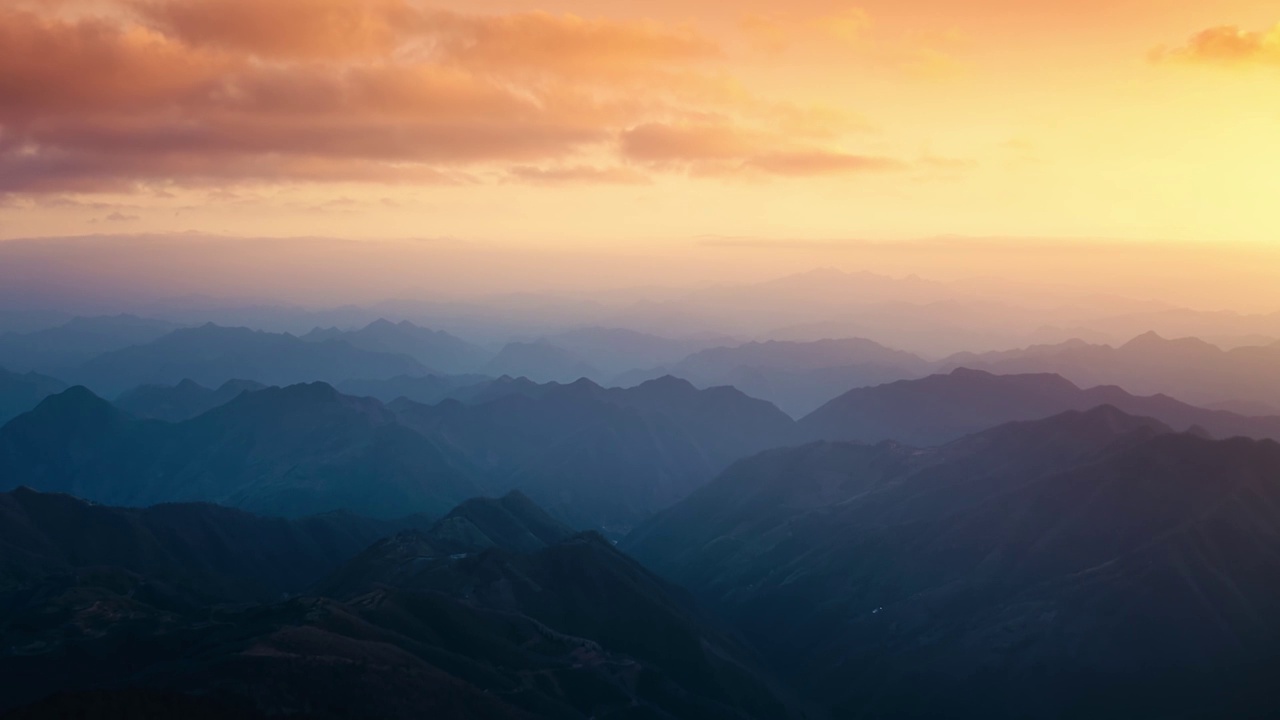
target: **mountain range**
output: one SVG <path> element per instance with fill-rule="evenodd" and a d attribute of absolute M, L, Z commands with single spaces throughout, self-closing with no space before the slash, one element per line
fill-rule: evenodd
<path fill-rule="evenodd" d="M 834 717 L 1256 717 L 1280 698 L 1266 676 L 1279 668 L 1280 557 L 1272 551 L 1280 534 L 1280 446 L 1271 441 L 1208 439 L 1103 406 L 1030 422 L 1007 424 L 934 448 L 823 442 L 770 452 L 739 462 L 710 484 L 633 532 L 619 546 L 718 610 L 810 697 L 821 698 Z"/>
<path fill-rule="evenodd" d="M 0 625 L 0 709 L 17 718 L 116 713 L 133 718 L 248 718 L 300 715 L 311 718 L 474 718 L 698 717 L 732 719 L 792 717 L 749 650 L 694 609 L 682 592 L 643 569 L 597 535 L 572 533 L 521 496 L 468 501 L 431 527 L 390 535 L 328 573 L 334 556 L 348 555 L 355 517 L 273 521 L 206 506 L 171 506 L 144 511 L 120 510 L 23 490 L 0 498 L 8 523 L 0 536 L 24 548 L 50 572 L 40 578 L 10 573 L 0 596 L 12 611 Z M 290 596 L 246 605 L 176 603 L 210 578 L 231 597 L 261 581 L 290 587 Z M 256 542 L 271 543 L 266 557 L 243 556 Z M 267 571 L 280 562 L 280 577 Z"/>
<path fill-rule="evenodd" d="M 1180 431 L 1194 430 L 1221 438 L 1237 436 L 1280 440 L 1280 417 L 1256 417 L 1192 406 L 1165 395 L 1138 397 L 1112 385 L 1084 389 L 1055 374 L 997 375 L 982 371 L 958 368 L 950 373 L 852 390 L 833 400 L 797 423 L 803 438 L 874 443 L 889 440 L 924 446 L 940 444 L 1005 423 L 1043 418 L 1071 410 L 1084 410 L 1107 404 L 1134 415 L 1154 417 Z"/>
<path fill-rule="evenodd" d="M 471 405 L 453 399 L 432 407 L 398 400 L 389 406 L 405 425 L 462 454 L 499 488 L 520 488 L 557 516 L 577 527 L 619 533 L 690 492 L 738 458 L 788 441 L 793 430 L 791 419 L 768 402 L 752 399 L 729 387 L 700 391 L 685 381 L 665 377 L 630 389 L 605 389 L 585 379 L 566 385 L 535 385 L 526 381 L 495 381 L 487 398 L 473 398 Z"/>
<path fill-rule="evenodd" d="M 484 375 L 433 375 L 407 376 L 403 375 L 385 379 L 347 380 L 339 383 L 335 386 L 345 394 L 375 398 L 387 403 L 403 398 L 424 404 L 436 404 L 446 399 L 467 395 L 471 388 L 488 384 L 493 379 Z"/>
<path fill-rule="evenodd" d="M 401 425 L 379 402 L 342 396 L 329 386 L 319 383 L 244 393 L 231 402 L 190 420 L 178 423 L 138 420 L 79 386 L 51 397 L 31 412 L 15 419 L 0 429 L 0 474 L 11 487 L 25 485 L 44 491 L 65 492 L 99 502 L 136 506 L 185 501 L 208 501 L 262 513 L 294 517 L 343 509 L 377 517 L 394 517 L 416 512 L 441 513 L 465 498 L 480 494 L 469 468 L 430 440 Z"/>
<path fill-rule="evenodd" d="M 165 504 L 142 509 L 117 508 L 92 504 L 68 495 L 39 493 L 26 487 L 0 494 L 0 548 L 0 586 L 6 607 L 19 602 L 38 602 L 42 596 L 74 586 L 78 576 L 100 575 L 103 582 L 117 581 L 135 589 L 134 596 L 167 607 L 189 607 L 212 602 L 265 602 L 308 589 L 316 581 L 334 572 L 380 538 L 411 527 L 430 527 L 425 519 L 414 518 L 389 523 L 340 512 L 295 519 L 266 518 L 211 504 Z"/>
<path fill-rule="evenodd" d="M 471 496 L 522 489 L 575 527 L 620 533 L 695 489 L 737 458 L 788 441 L 794 424 L 777 408 L 728 388 L 702 391 L 671 377 L 627 390 L 602 388 L 586 380 L 569 385 L 538 386 L 518 381 L 496 381 L 469 406 L 453 399 L 432 407 L 403 399 L 386 406 L 374 399 L 345 396 L 323 382 L 240 393 L 230 401 L 193 418 L 175 422 L 138 419 L 80 386 L 47 398 L 37 408 L 0 428 L 0 475 L 10 483 L 121 505 L 142 506 L 163 502 L 208 501 L 262 513 L 293 517 L 341 509 L 384 518 L 411 513 L 440 513 Z"/>
<path fill-rule="evenodd" d="M 279 334 L 207 324 L 203 326 L 176 330 L 149 343 L 125 348 L 100 355 L 68 372 L 67 379 L 107 396 L 114 396 L 141 385 L 176 384 L 187 378 L 207 387 L 217 387 L 230 380 L 247 379 L 266 385 L 284 385 L 315 381 L 338 382 L 351 378 L 387 378 L 402 375 L 425 375 L 429 369 L 408 356 L 359 349 L 342 340 L 308 342 L 288 334 Z"/>
<path fill-rule="evenodd" d="M 1228 351 L 1196 338 L 1166 339 L 1155 333 L 1147 333 L 1116 347 L 1074 341 L 1056 345 L 1036 346 L 1009 352 L 955 355 L 942 362 L 941 369 L 964 367 L 1004 374 L 1052 372 L 1083 385 L 1118 385 L 1135 394 L 1168 394 L 1196 404 L 1215 404 L 1227 401 L 1261 403 L 1270 407 L 1269 414 L 1280 414 L 1280 381 L 1280 345 L 1238 347 Z"/>
<path fill-rule="evenodd" d="M 24 333 L 10 332 L 0 334 L 0 366 L 21 372 L 57 373 L 80 365 L 101 354 L 153 341 L 180 327 L 167 321 L 128 315 L 119 316 L 77 317 L 57 326 Z"/>
<path fill-rule="evenodd" d="M 46 397 L 65 390 L 67 386 L 60 380 L 35 373 L 12 373 L 0 367 L 0 425 L 15 417 L 32 409 Z"/>
<path fill-rule="evenodd" d="M 303 341 L 317 342 L 341 341 L 363 351 L 408 356 L 435 372 L 445 374 L 461 374 L 474 373 L 492 357 L 491 352 L 448 333 L 419 327 L 407 321 L 395 323 L 380 318 L 359 330 L 342 332 L 336 328 L 318 328 L 300 337 Z"/>
<path fill-rule="evenodd" d="M 845 339 L 808 342 L 754 342 L 736 346 L 711 348 L 689 356 L 669 367 L 628 372 L 616 378 L 614 383 L 625 386 L 667 374 L 686 379 L 701 387 L 733 386 L 752 396 L 771 401 L 794 417 L 803 417 L 845 390 L 907 378 L 919 377 L 928 373 L 933 365 L 917 356 L 888 348 L 872 341 L 860 339 Z"/>
<path fill-rule="evenodd" d="M 247 380 L 230 380 L 215 389 L 207 388 L 188 378 L 173 386 L 153 385 L 140 386 L 120 396 L 113 404 L 133 416 L 142 419 L 154 419 L 176 422 L 188 420 L 229 402 L 244 392 L 253 392 L 265 388 L 261 384 Z"/>
<path fill-rule="evenodd" d="M 568 350 L 543 339 L 533 342 L 518 342 L 508 343 L 482 369 L 483 373 L 492 376 L 526 377 L 537 382 L 571 382 L 583 378 L 601 378 L 600 371 Z"/>

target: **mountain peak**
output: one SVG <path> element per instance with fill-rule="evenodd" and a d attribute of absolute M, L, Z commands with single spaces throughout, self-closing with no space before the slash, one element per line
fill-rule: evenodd
<path fill-rule="evenodd" d="M 993 378 L 998 376 L 988 371 L 978 369 L 974 369 L 966 367 L 957 367 L 949 373 L 949 376 L 955 378 Z"/>
<path fill-rule="evenodd" d="M 554 519 L 532 500 L 519 491 L 513 491 L 500 498 L 477 498 L 466 501 L 458 506 L 432 528 L 431 538 L 450 544 L 475 549 L 498 547 L 514 552 L 529 552 L 543 548 L 572 536 L 575 531 Z"/>
<path fill-rule="evenodd" d="M 52 424 L 58 432 L 69 431 L 73 428 L 105 427 L 125 417 L 124 413 L 109 402 L 82 386 L 73 386 L 60 393 L 48 396 L 29 412 L 14 419 L 11 424 L 27 423 L 28 427 Z"/>
<path fill-rule="evenodd" d="M 1174 434 L 1173 428 L 1156 419 L 1128 414 L 1111 404 L 1103 404 L 1084 411 L 1072 410 L 1041 420 L 1016 423 L 995 428 L 989 432 L 998 434 L 1013 428 L 1019 428 L 1021 432 L 1043 437 L 1060 436 L 1083 439 L 1088 437 L 1117 438 L 1141 432 L 1152 435 Z"/>
<path fill-rule="evenodd" d="M 1121 350 L 1137 350 L 1158 351 L 1174 347 L 1179 347 L 1188 349 L 1207 350 L 1221 352 L 1221 348 L 1198 338 L 1192 337 L 1173 339 L 1166 338 L 1154 331 L 1150 331 L 1134 338 L 1120 347 Z"/>
<path fill-rule="evenodd" d="M 666 374 L 661 377 L 650 380 L 641 384 L 636 388 L 651 391 L 655 391 L 663 393 L 683 393 L 697 390 L 695 386 L 687 380 L 670 374 Z"/>

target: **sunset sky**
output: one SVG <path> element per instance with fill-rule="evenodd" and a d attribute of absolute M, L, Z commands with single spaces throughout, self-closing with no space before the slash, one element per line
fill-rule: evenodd
<path fill-rule="evenodd" d="M 1280 8 L 1274 1 L 1126 0 L 790 0 L 553 0 L 453 3 L 404 0 L 3 0 L 0 14 L 0 238 L 187 232 L 243 236 L 324 236 L 350 238 L 458 238 L 532 247 L 623 248 L 709 237 L 797 241 L 890 240 L 956 236 L 1280 243 Z"/>

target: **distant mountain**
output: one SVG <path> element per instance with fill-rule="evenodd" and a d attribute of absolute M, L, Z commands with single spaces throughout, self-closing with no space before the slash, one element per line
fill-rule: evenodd
<path fill-rule="evenodd" d="M 1203 405 L 1206 409 L 1227 411 L 1240 415 L 1256 417 L 1271 416 L 1280 416 L 1280 406 L 1275 406 L 1264 403 L 1245 400 L 1228 400 L 1214 403 L 1207 403 Z"/>
<path fill-rule="evenodd" d="M 619 546 L 723 612 L 781 669 L 838 717 L 1257 717 L 1280 699 L 1267 675 L 1280 669 L 1280 557 L 1270 551 L 1280 533 L 1280 444 L 1244 439 L 1208 440 L 1105 407 L 1004 426 L 928 451 L 888 442 L 877 446 L 822 443 L 766 453 L 740 463 L 630 536 Z"/>
<path fill-rule="evenodd" d="M 187 576 L 225 578 L 228 588 L 254 587 L 308 574 L 353 533 L 323 534 L 334 518 L 272 522 L 209 506 L 121 511 L 23 491 L 13 497 L 42 508 L 15 514 L 64 529 L 49 543 L 22 524 L 0 527 L 0 539 L 16 535 L 22 547 L 34 546 L 52 569 L 73 566 L 76 570 L 36 581 L 40 591 L 0 587 L 9 614 L 0 621 L 0 713 L 28 705 L 5 717 L 253 718 L 291 716 L 327 720 L 514 718 L 690 717 L 729 720 L 785 718 L 791 716 L 748 650 L 693 609 L 680 591 L 650 574 L 597 535 L 572 535 L 521 496 L 467 502 L 432 530 L 403 533 L 376 543 L 334 573 L 326 591 L 269 604 L 202 606 L 171 601 Z M 459 551 L 453 537 L 463 524 L 486 538 Z M 63 559 L 83 546 L 88 556 L 71 564 Z M 0 511 L 8 520 L 10 504 L 0 495 Z M 269 571 L 281 562 L 280 578 Z"/>
<path fill-rule="evenodd" d="M 494 376 L 526 377 L 537 382 L 572 382 L 584 377 L 600 380 L 601 372 L 567 350 L 544 340 L 531 343 L 516 342 L 507 344 L 483 369 L 483 373 Z"/>
<path fill-rule="evenodd" d="M 25 593 L 42 586 L 49 591 L 76 582 L 73 576 L 98 574 L 103 581 L 113 578 L 136 588 L 136 595 L 147 602 L 172 606 L 231 601 L 274 601 L 286 594 L 302 592 L 338 569 L 378 539 L 402 531 L 407 524 L 370 520 L 341 512 L 292 520 L 265 518 L 210 504 L 171 504 L 142 509 L 124 509 L 91 504 L 68 495 L 42 493 L 24 488 L 0 494 L 0 596 L 15 602 Z"/>
<path fill-rule="evenodd" d="M 623 385 L 666 374 L 684 378 L 701 387 L 731 385 L 754 397 L 769 400 L 795 417 L 802 417 L 848 389 L 926 375 L 932 364 L 912 354 L 894 350 L 865 339 L 842 339 L 810 342 L 755 342 L 733 347 L 717 347 L 694 354 L 667 368 L 646 373 L 638 371 L 620 376 L 616 382 Z"/>
<path fill-rule="evenodd" d="M 35 371 L 56 373 L 81 364 L 100 354 L 151 342 L 179 327 L 171 322 L 126 315 L 107 317 L 78 317 L 56 327 L 25 333 L 0 333 L 0 366 L 21 372 Z"/>
<path fill-rule="evenodd" d="M 387 378 L 402 375 L 424 375 L 428 369 L 408 356 L 362 350 L 342 341 L 307 342 L 288 334 L 277 334 L 207 324 L 201 327 L 177 330 L 152 342 L 104 354 L 82 365 L 69 375 L 69 379 L 109 396 L 146 384 L 176 384 L 187 378 L 207 387 L 217 387 L 231 379 L 246 378 L 268 385 L 285 385 L 312 381 L 338 382 L 351 378 Z"/>
<path fill-rule="evenodd" d="M 493 391 L 493 398 L 468 405 L 453 399 L 432 407 L 402 399 L 386 407 L 374 399 L 345 396 L 324 383 L 265 389 L 241 395 L 194 418 L 173 423 L 137 419 L 79 386 L 52 397 L 0 429 L 0 478 L 12 484 L 85 497 L 100 502 L 134 506 L 180 501 L 209 501 L 264 514 L 295 516 L 343 509 L 375 517 L 392 517 L 414 512 L 441 513 L 469 496 L 521 489 L 576 529 L 604 529 L 615 536 L 688 494 L 734 460 L 789 441 L 794 423 L 776 407 L 728 388 L 700 391 L 687 383 L 669 378 L 626 390 L 602 388 L 586 380 L 569 385 L 534 386 L 530 393 Z"/>
<path fill-rule="evenodd" d="M 392 405 L 402 423 L 463 454 L 489 478 L 490 487 L 522 489 L 558 517 L 579 528 L 600 528 L 616 534 L 682 497 L 736 459 L 788 441 L 794 428 L 789 418 L 771 404 L 748 397 L 730 388 L 700 391 L 685 381 L 667 378 L 629 389 L 605 389 L 585 379 L 568 385 L 529 386 L 514 380 L 493 385 L 511 389 L 488 401 L 468 404 L 452 400 L 433 407 L 401 401 Z"/>
<path fill-rule="evenodd" d="M 447 449 L 397 423 L 395 417 L 377 402 L 342 396 L 329 386 L 318 383 L 244 393 L 230 402 L 185 422 L 171 423 L 137 420 L 80 386 L 51 397 L 0 429 L 0 477 L 12 487 L 26 485 L 43 491 L 64 492 L 106 503 L 139 506 L 162 502 L 209 501 L 260 513 L 294 517 L 342 509 L 376 517 L 396 517 L 411 513 L 441 513 L 463 499 L 479 494 L 472 469 Z"/>
<path fill-rule="evenodd" d="M 162 420 L 176 422 L 190 419 L 229 402 L 244 392 L 253 392 L 265 388 L 261 384 L 247 380 L 230 380 L 215 390 L 204 387 L 188 378 L 174 386 L 145 385 L 125 393 L 114 402 L 116 406 L 137 418 Z"/>
<path fill-rule="evenodd" d="M 64 391 L 67 386 L 59 380 L 34 373 L 16 374 L 0 368 L 0 425 L 15 417 L 32 409 L 48 396 Z"/>
<path fill-rule="evenodd" d="M 481 375 L 428 375 L 424 376 L 399 376 L 387 379 L 375 380 L 348 380 L 338 383 L 336 387 L 345 394 L 362 397 L 373 397 L 388 403 L 403 397 L 418 403 L 427 404 L 434 404 L 466 392 L 471 388 L 489 382 L 491 378 Z"/>
<path fill-rule="evenodd" d="M 446 332 L 421 328 L 407 321 L 396 323 L 380 319 L 357 331 L 341 331 L 335 328 L 324 329 L 318 328 L 300 338 L 312 342 L 343 341 L 358 349 L 374 352 L 409 356 L 424 366 L 440 373 L 449 374 L 476 373 L 491 357 L 491 353 L 480 346 L 474 345 Z"/>
<path fill-rule="evenodd" d="M 1115 386 L 1082 389 L 1058 375 L 995 375 L 982 371 L 959 369 L 947 374 L 853 390 L 835 399 L 799 422 L 799 431 L 805 438 L 873 443 L 888 440 L 923 446 L 940 444 L 1007 422 L 1038 419 L 1072 410 L 1082 410 L 1108 404 L 1132 414 L 1157 418 L 1182 432 L 1197 426 L 1218 438 L 1244 436 L 1259 439 L 1280 439 L 1280 417 L 1252 417 L 1195 407 L 1166 396 L 1137 397 Z"/>
<path fill-rule="evenodd" d="M 676 339 L 621 328 L 589 327 L 550 335 L 544 338 L 546 342 L 563 349 L 604 375 L 610 377 L 636 369 L 671 365 L 691 354 L 713 347 L 729 338 L 705 335 Z"/>
<path fill-rule="evenodd" d="M 1078 341 L 996 353 L 955 355 L 942 364 L 942 368 L 968 367 L 1003 374 L 1052 372 L 1084 386 L 1117 385 L 1137 394 L 1167 394 L 1198 404 L 1244 401 L 1280 406 L 1280 346 L 1241 347 L 1226 351 L 1196 338 L 1166 339 L 1154 333 L 1147 333 L 1120 346 L 1092 345 Z"/>

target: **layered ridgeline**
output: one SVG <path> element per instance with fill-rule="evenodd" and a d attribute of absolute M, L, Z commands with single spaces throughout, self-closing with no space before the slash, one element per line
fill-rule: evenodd
<path fill-rule="evenodd" d="M 1280 414 L 1280 344 L 1241 347 L 1225 350 L 1197 338 L 1167 339 L 1155 333 L 1147 333 L 1119 346 L 1095 345 L 1076 340 L 1056 345 L 1035 346 L 1013 351 L 978 354 L 964 353 L 950 357 L 943 364 L 944 368 L 966 367 L 1000 373 L 1056 373 L 1082 385 L 1118 385 L 1138 394 L 1168 394 L 1198 404 L 1222 405 L 1229 409 L 1250 409 L 1267 414 Z"/>
<path fill-rule="evenodd" d="M 982 371 L 958 369 L 946 374 L 852 390 L 834 399 L 799 422 L 799 430 L 804 438 L 875 443 L 889 439 L 918 446 L 940 444 L 1005 423 L 1044 418 L 1071 410 L 1084 410 L 1106 404 L 1131 414 L 1156 418 L 1180 431 L 1194 430 L 1221 438 L 1243 436 L 1258 439 L 1280 439 L 1280 417 L 1256 417 L 1196 407 L 1164 395 L 1140 397 L 1112 385 L 1083 389 L 1060 376 L 1051 374 L 997 375 Z"/>
<path fill-rule="evenodd" d="M 247 380 L 230 380 L 216 388 L 207 388 L 187 378 L 175 385 L 144 385 L 122 394 L 113 404 L 136 418 L 164 420 L 172 423 L 191 419 L 229 402 L 245 392 L 253 392 L 266 388 L 262 384 Z"/>
<path fill-rule="evenodd" d="M 341 341 L 361 350 L 410 357 L 425 366 L 446 374 L 464 374 L 477 372 L 492 356 L 490 352 L 449 333 L 420 327 L 407 321 L 396 323 L 380 319 L 358 330 L 344 331 L 333 328 L 317 328 L 300 338 L 305 341 L 322 343 L 332 341 Z M 368 377 L 357 375 L 350 377 Z"/>
<path fill-rule="evenodd" d="M 935 363 L 863 338 L 758 342 L 708 349 L 651 370 L 633 370 L 615 377 L 614 383 L 626 385 L 669 373 L 689 380 L 698 386 L 732 385 L 753 396 L 768 400 L 799 418 L 848 390 L 964 369 L 977 369 L 999 374 L 1057 374 L 1083 387 L 1118 386 L 1138 395 L 1168 395 L 1203 406 L 1252 414 L 1280 416 L 1280 347 L 1273 343 L 1225 350 L 1196 338 L 1169 340 L 1150 332 L 1116 347 L 1074 340 L 1055 345 L 1041 345 L 1000 352 L 955 354 Z"/>
<path fill-rule="evenodd" d="M 483 373 L 493 376 L 522 376 L 538 382 L 572 382 L 583 377 L 601 379 L 600 371 L 570 351 L 544 340 L 532 342 L 512 342 L 504 346 L 493 359 L 484 366 Z"/>
<path fill-rule="evenodd" d="M 402 375 L 425 375 L 430 369 L 407 355 L 361 349 L 341 339 L 306 341 L 286 333 L 274 333 L 206 324 L 200 327 L 176 330 L 149 343 L 128 347 L 99 355 L 66 373 L 67 379 L 112 397 L 141 385 L 173 385 L 187 378 L 207 387 L 217 387 L 230 380 L 245 378 L 267 385 L 283 385 L 313 381 L 338 382 L 352 378 L 387 378 Z"/>
<path fill-rule="evenodd" d="M 48 494 L 21 488 L 0 495 L 0 586 L 6 608 L 62 602 L 54 598 L 64 592 L 63 600 L 92 597 L 91 589 L 113 590 L 162 608 L 191 608 L 206 602 L 272 602 L 287 594 L 301 592 L 351 559 L 379 539 L 407 528 L 431 526 L 425 519 L 413 517 L 394 521 L 373 520 L 341 512 L 295 519 L 266 518 L 211 504 L 173 504 L 134 509 L 99 506 L 65 494 Z"/>
<path fill-rule="evenodd" d="M 716 347 L 693 354 L 674 364 L 653 370 L 636 370 L 617 377 L 617 384 L 626 385 L 667 374 L 687 379 L 701 387 L 727 385 L 736 387 L 750 395 L 771 401 L 795 417 L 804 416 L 848 389 L 924 376 L 933 366 L 916 355 L 891 349 L 869 340 L 853 338 L 800 342 L 755 342 L 729 347 Z"/>
<path fill-rule="evenodd" d="M 388 407 L 374 399 L 346 397 L 324 383 L 251 391 L 193 419 L 175 423 L 139 420 L 79 387 L 54 396 L 0 429 L 0 475 L 7 483 L 72 494 L 101 502 L 137 506 L 176 501 L 209 501 L 267 514 L 295 516 L 344 509 L 376 517 L 393 517 L 412 512 L 440 513 L 469 497 L 521 489 L 576 527 L 605 529 L 619 533 L 699 487 L 734 460 L 786 442 L 794 424 L 777 408 L 728 388 L 700 391 L 682 381 L 664 379 L 626 390 L 604 389 L 585 380 L 571 385 L 538 386 L 523 382 L 496 382 L 475 391 L 475 405 L 452 401 L 429 407 L 401 399 Z"/>
<path fill-rule="evenodd" d="M 1005 425 L 929 450 L 889 442 L 873 446 L 824 442 L 766 453 L 736 464 L 710 484 L 631 534 L 620 547 L 724 612 L 760 650 L 838 717 L 1217 717 L 1277 705 L 1272 676 L 1280 667 L 1280 554 L 1280 444 L 1240 438 L 1214 441 L 1106 406 L 1037 421 Z"/>
<path fill-rule="evenodd" d="M 774 406 L 729 388 L 698 390 L 683 380 L 664 378 L 629 389 L 606 389 L 584 379 L 568 385 L 533 385 L 523 381 L 497 382 L 490 386 L 491 399 L 471 405 L 452 400 L 432 407 L 398 401 L 390 406 L 405 425 L 460 452 L 489 478 L 501 478 L 501 485 L 524 490 L 558 516 L 576 526 L 621 531 L 700 486 L 733 461 L 764 448 L 786 444 L 794 430 L 791 420 Z"/>
<path fill-rule="evenodd" d="M 0 367 L 0 425 L 5 422 L 36 407 L 43 399 L 66 389 L 65 383 L 54 378 L 31 372 L 23 373 L 10 372 Z"/>
<path fill-rule="evenodd" d="M 171 322 L 128 315 L 93 317 L 77 317 L 61 325 L 25 333 L 8 332 L 0 333 L 0 366 L 24 373 L 33 371 L 57 374 L 86 362 L 99 355 L 132 346 L 149 343 L 178 328 Z"/>
<path fill-rule="evenodd" d="M 25 485 L 44 491 L 64 492 L 99 502 L 136 506 L 165 502 L 208 501 L 262 513 L 292 517 L 344 509 L 378 517 L 394 517 L 415 512 L 438 513 L 479 492 L 472 472 L 448 451 L 402 425 L 379 402 L 342 396 L 329 386 L 317 383 L 251 392 L 194 419 L 178 423 L 138 420 L 79 386 L 45 400 L 39 407 L 0 428 L 0 476 L 12 486 Z"/>
<path fill-rule="evenodd" d="M 300 714 L 310 718 L 559 718 L 620 717 L 783 718 L 789 715 L 748 651 L 693 610 L 683 595 L 593 534 L 576 535 L 520 495 L 466 502 L 431 527 L 395 534 L 368 547 L 344 565 L 332 562 L 338 553 L 347 557 L 360 519 L 330 517 L 291 522 L 265 519 L 207 506 L 174 506 L 137 512 L 92 506 L 70 498 L 23 491 L 0 497 L 6 523 L 0 531 L 7 552 L 0 597 L 10 610 L 0 628 L 0 713 L 17 708 L 12 717 L 81 716 L 90 709 L 135 718 L 250 718 Z M 261 604 L 222 604 L 252 594 L 269 582 L 293 596 Z M 257 540 L 265 557 L 246 552 Z M 29 564 L 46 572 L 21 574 Z"/>

